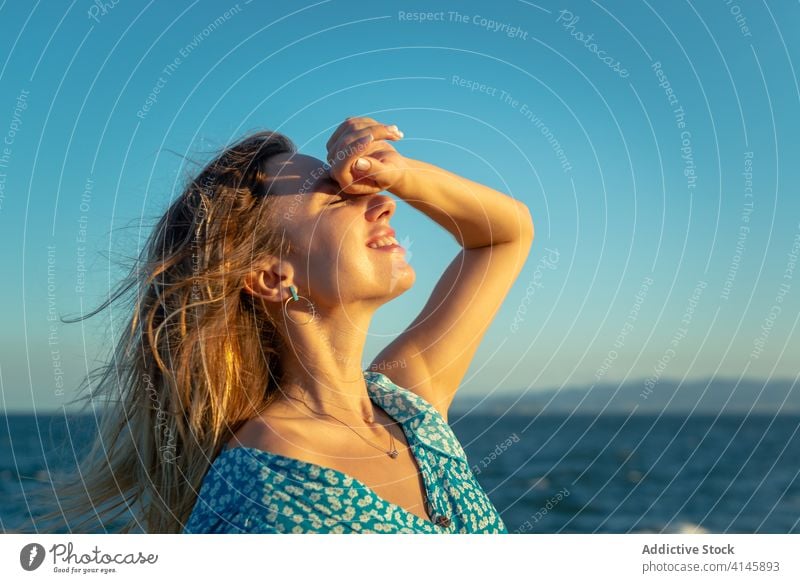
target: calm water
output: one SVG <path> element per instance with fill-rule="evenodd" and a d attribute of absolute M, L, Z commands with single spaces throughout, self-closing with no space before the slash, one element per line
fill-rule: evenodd
<path fill-rule="evenodd" d="M 451 424 L 467 452 L 475 474 L 502 515 L 510 531 L 534 533 L 570 533 L 685 532 L 695 530 L 736 533 L 800 533 L 800 416 L 661 416 L 519 416 L 451 415 Z M 22 493 L 48 487 L 48 472 L 74 464 L 73 449 L 79 452 L 85 448 L 94 422 L 89 418 L 70 418 L 69 427 L 62 417 L 9 416 L 0 420 L 0 531 L 33 531 L 30 509 Z M 66 449 L 53 450 L 54 444 Z"/>

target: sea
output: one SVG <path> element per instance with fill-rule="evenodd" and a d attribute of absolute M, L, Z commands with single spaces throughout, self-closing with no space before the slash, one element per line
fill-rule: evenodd
<path fill-rule="evenodd" d="M 635 414 L 594 415 L 545 414 L 503 415 L 471 412 L 450 415 L 449 423 L 466 451 L 472 470 L 512 533 L 800 533 L 800 414 L 720 415 Z M 92 438 L 96 423 L 92 417 L 73 415 L 8 415 L 0 417 L 0 532 L 38 532 L 37 511 L 30 498 L 31 492 L 50 493 L 50 475 L 73 468 Z M 101 525 L 99 532 L 114 532 L 115 525 Z"/>

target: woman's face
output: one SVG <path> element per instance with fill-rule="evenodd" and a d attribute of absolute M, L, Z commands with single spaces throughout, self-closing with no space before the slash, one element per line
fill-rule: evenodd
<path fill-rule="evenodd" d="M 296 285 L 319 307 L 331 307 L 366 302 L 379 305 L 403 293 L 413 285 L 416 275 L 405 259 L 405 250 L 401 247 L 371 248 L 367 243 L 392 229 L 389 223 L 397 205 L 391 197 L 382 194 L 354 195 L 341 193 L 338 183 L 329 175 L 322 161 L 306 155 L 280 154 L 269 158 L 267 171 L 274 179 L 271 192 L 277 199 L 279 214 L 278 218 L 294 248 L 293 254 L 287 259 L 292 263 Z"/>

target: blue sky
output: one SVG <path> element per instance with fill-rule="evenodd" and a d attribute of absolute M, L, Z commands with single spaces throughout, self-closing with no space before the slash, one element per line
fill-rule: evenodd
<path fill-rule="evenodd" d="M 206 160 L 211 152 L 251 130 L 270 128 L 285 132 L 307 153 L 324 159 L 326 138 L 346 116 L 365 115 L 400 126 L 406 137 L 397 147 L 404 155 L 433 163 L 524 200 L 533 213 L 537 236 L 527 265 L 484 340 L 462 387 L 462 395 L 528 391 L 613 381 L 661 382 L 664 378 L 794 378 L 798 375 L 800 278 L 793 259 L 800 248 L 798 37 L 800 9 L 797 3 L 667 2 L 347 3 L 81 2 L 67 3 L 4 2 L 0 7 L 0 229 L 3 234 L 0 347 L 1 404 L 8 410 L 50 410 L 70 400 L 86 369 L 99 363 L 123 322 L 121 313 L 65 326 L 49 318 L 92 309 L 121 274 L 113 260 L 136 252 L 150 223 L 176 194 L 188 168 L 185 158 Z M 400 204 L 393 223 L 417 273 L 416 287 L 379 311 L 370 330 L 365 363 L 410 322 L 459 248 L 446 232 L 410 206 Z"/>

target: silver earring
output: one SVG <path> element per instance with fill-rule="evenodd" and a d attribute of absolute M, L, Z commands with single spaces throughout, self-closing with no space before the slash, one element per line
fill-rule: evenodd
<path fill-rule="evenodd" d="M 312 302 L 307 297 L 297 295 L 297 288 L 293 285 L 288 286 L 293 297 L 287 299 L 283 307 L 283 311 L 286 318 L 298 325 L 305 325 L 315 320 L 317 316 L 317 313 Z M 309 307 L 309 311 L 311 315 L 309 319 L 303 322 L 299 322 L 291 317 L 288 312 L 287 306 L 290 301 L 299 301 L 301 298 L 308 302 Z"/>

